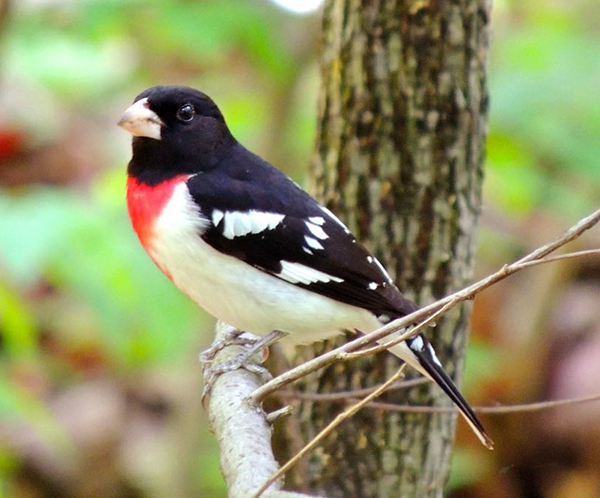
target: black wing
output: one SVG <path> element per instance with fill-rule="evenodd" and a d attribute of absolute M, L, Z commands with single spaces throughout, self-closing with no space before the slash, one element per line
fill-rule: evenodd
<path fill-rule="evenodd" d="M 187 183 L 190 193 L 204 215 L 213 221 L 201 236 L 211 246 L 221 252 L 237 258 L 261 270 L 294 284 L 338 301 L 370 310 L 377 316 L 393 318 L 407 314 L 417 309 L 416 305 L 404 298 L 382 266 L 333 214 L 326 210 L 286 176 L 256 156 L 243 149 L 216 170 L 199 174 L 190 178 Z M 273 214 L 271 226 L 254 232 L 248 232 L 253 220 L 264 222 L 265 213 Z M 246 228 L 242 222 L 236 229 L 233 219 L 248 221 Z"/>

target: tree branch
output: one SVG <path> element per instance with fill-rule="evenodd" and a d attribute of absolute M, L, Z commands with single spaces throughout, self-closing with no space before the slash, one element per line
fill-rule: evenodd
<path fill-rule="evenodd" d="M 216 378 L 210 392 L 210 398 L 206 404 L 211 428 L 217 438 L 220 450 L 221 469 L 226 481 L 230 498 L 249 498 L 279 467 L 273 455 L 271 447 L 271 427 L 267 421 L 267 416 L 262 409 L 248 403 L 247 398 L 262 383 L 257 375 L 243 369 L 238 369 L 221 375 Z M 270 498 L 308 498 L 308 495 L 291 492 L 282 491 L 283 480 L 279 479 L 271 484 L 264 496 Z M 246 346 L 228 345 L 217 353 L 212 365 L 215 366 L 235 358 L 245 351 Z M 216 329 L 216 340 L 222 339 L 228 332 L 234 329 L 230 326 L 218 321 Z"/>

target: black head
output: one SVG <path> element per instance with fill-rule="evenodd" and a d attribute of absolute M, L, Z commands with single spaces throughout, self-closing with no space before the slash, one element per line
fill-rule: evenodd
<path fill-rule="evenodd" d="M 216 166 L 222 157 L 235 142 L 220 111 L 214 102 L 202 92 L 188 87 L 178 86 L 157 86 L 146 90 L 136 97 L 132 106 L 127 109 L 118 124 L 133 135 L 133 157 L 129 165 L 129 174 L 149 183 L 158 182 L 166 178 L 184 173 L 195 173 Z"/>

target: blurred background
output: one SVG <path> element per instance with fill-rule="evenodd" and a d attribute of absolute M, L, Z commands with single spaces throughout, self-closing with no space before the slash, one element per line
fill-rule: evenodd
<path fill-rule="evenodd" d="M 226 497 L 215 444 L 200 406 L 201 374 L 197 353 L 211 342 L 213 322 L 156 271 L 131 230 L 124 201 L 125 167 L 130 155 L 130 137 L 114 124 L 139 91 L 156 84 L 175 83 L 198 87 L 216 99 L 238 139 L 302 183 L 313 151 L 318 83 L 319 0 L 148 0 L 0 0 L 0 498 L 83 497 Z M 595 0 L 495 0 L 490 72 L 491 107 L 483 217 L 479 240 L 477 276 L 484 275 L 554 237 L 597 206 L 600 198 L 600 4 Z M 484 292 L 476 300 L 465 378 L 465 394 L 474 404 L 519 403 L 600 393 L 600 260 L 587 258 L 529 269 Z M 600 497 L 600 403 L 587 403 L 551 411 L 483 417 L 498 446 L 495 452 L 484 451 L 461 424 L 447 494 L 452 497 Z M 599 247 L 599 227 L 569 246 L 570 250 Z"/>

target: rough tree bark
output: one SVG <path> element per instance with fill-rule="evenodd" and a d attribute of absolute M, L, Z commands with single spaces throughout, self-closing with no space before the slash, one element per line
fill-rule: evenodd
<path fill-rule="evenodd" d="M 326 0 L 323 17 L 322 78 L 316 155 L 312 169 L 312 192 L 343 219 L 388 268 L 405 294 L 420 303 L 428 303 L 458 289 L 471 279 L 474 243 L 480 204 L 488 96 L 486 85 L 490 0 Z M 447 478 L 456 420 L 456 416 L 400 414 L 363 410 L 357 417 L 341 426 L 294 479 L 331 497 L 413 497 L 440 496 Z M 387 354 L 368 360 L 335 365 L 305 385 L 306 390 L 330 391 L 369 386 L 380 382 L 396 367 L 395 358 Z M 458 378 L 461 369 L 469 309 L 461 308 L 427 332 L 448 372 Z M 301 437 L 312 438 L 340 409 L 340 405 L 304 402 L 299 409 Z M 440 390 L 430 385 L 404 393 L 388 394 L 385 400 L 396 402 L 450 404 Z"/>

